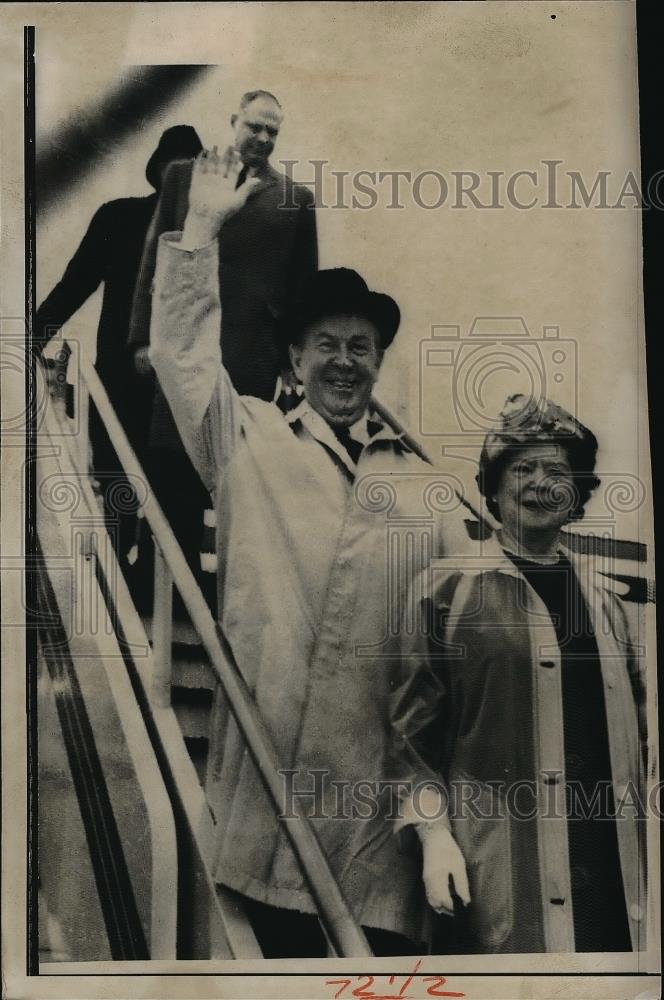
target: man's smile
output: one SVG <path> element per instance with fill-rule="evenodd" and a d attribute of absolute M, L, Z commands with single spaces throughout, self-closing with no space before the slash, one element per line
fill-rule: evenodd
<path fill-rule="evenodd" d="M 324 381 L 334 389 L 338 391 L 351 391 L 355 389 L 357 385 L 357 379 L 351 376 L 327 376 Z"/>

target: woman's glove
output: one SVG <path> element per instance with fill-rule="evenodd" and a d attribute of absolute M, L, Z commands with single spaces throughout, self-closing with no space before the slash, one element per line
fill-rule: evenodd
<path fill-rule="evenodd" d="M 454 908 L 450 887 L 450 879 L 456 894 L 466 906 L 470 903 L 470 894 L 464 857 L 445 822 L 417 823 L 417 829 L 423 851 L 423 879 L 429 904 L 436 912 L 453 915 Z"/>

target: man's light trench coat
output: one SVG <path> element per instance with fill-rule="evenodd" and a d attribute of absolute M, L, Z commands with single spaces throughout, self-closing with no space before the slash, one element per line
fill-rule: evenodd
<path fill-rule="evenodd" d="M 545 605 L 492 535 L 488 541 L 467 546 L 463 556 L 431 563 L 418 590 L 422 620 L 410 636 L 403 635 L 400 681 L 392 700 L 395 772 L 416 787 L 441 779 L 448 790 L 452 831 L 466 859 L 472 902 L 465 916 L 473 950 L 488 952 L 571 952 L 575 949 L 567 833 L 561 655 L 554 627 Z M 633 950 L 644 950 L 646 917 L 644 824 L 637 819 L 644 801 L 645 689 L 621 603 L 600 574 L 600 560 L 563 549 L 573 566 L 590 613 L 599 652 L 605 700 L 619 852 Z"/>
<path fill-rule="evenodd" d="M 177 248 L 178 234 L 164 234 L 160 242 L 153 301 L 150 356 L 189 454 L 216 503 L 220 623 L 269 730 L 283 768 L 296 769 L 295 788 L 313 789 L 315 769 L 324 792 L 312 821 L 334 872 L 359 923 L 403 933 L 419 941 L 425 912 L 418 860 L 404 851 L 391 823 L 367 786 L 361 788 L 366 802 L 360 806 L 351 788 L 387 777 L 389 673 L 394 667 L 394 641 L 409 586 L 433 553 L 455 552 L 466 532 L 461 513 L 438 475 L 386 427 L 367 441 L 356 469 L 325 421 L 305 401 L 286 417 L 273 404 L 236 394 L 222 364 L 219 343 L 220 314 L 217 243 L 190 253 Z M 217 881 L 267 904 L 315 913 L 305 879 L 222 695 L 218 696 L 213 716 L 208 791 L 218 828 Z M 331 781 L 347 783 L 345 795 Z"/>

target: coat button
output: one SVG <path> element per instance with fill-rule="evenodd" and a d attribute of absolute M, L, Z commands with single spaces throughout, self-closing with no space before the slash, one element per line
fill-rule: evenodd
<path fill-rule="evenodd" d="M 637 904 L 632 904 L 629 909 L 630 916 L 633 920 L 637 922 L 641 920 L 643 916 L 643 910 L 641 906 Z"/>

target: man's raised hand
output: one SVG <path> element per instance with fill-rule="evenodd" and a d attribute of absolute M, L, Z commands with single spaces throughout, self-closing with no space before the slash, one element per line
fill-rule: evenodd
<path fill-rule="evenodd" d="M 185 222 L 181 244 L 182 249 L 193 249 L 207 245 L 215 239 L 223 223 L 242 208 L 248 198 L 260 183 L 259 178 L 249 178 L 236 190 L 237 179 L 243 165 L 236 151 L 231 147 L 220 157 L 215 146 L 211 151 L 203 150 L 194 162 L 189 193 L 189 208 Z"/>

